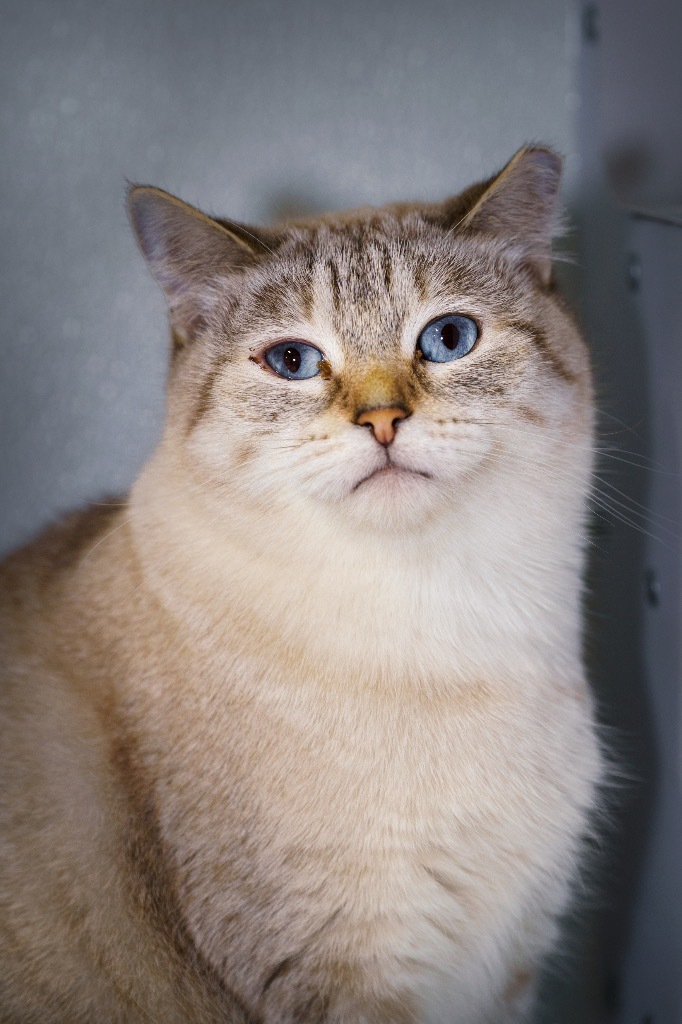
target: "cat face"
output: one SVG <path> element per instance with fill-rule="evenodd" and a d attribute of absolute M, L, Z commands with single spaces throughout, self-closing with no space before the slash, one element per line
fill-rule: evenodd
<path fill-rule="evenodd" d="M 157 190 L 135 189 L 130 203 L 141 244 L 168 297 L 178 345 L 171 382 L 171 418 L 175 444 L 182 444 L 193 473 L 230 503 L 261 510 L 297 509 L 303 524 L 314 508 L 352 524 L 384 530 L 414 529 L 459 508 L 473 485 L 506 472 L 514 479 L 548 459 L 565 459 L 565 437 L 585 434 L 585 411 L 589 401 L 589 376 L 584 346 L 548 283 L 551 213 L 558 180 L 558 162 L 547 150 L 522 151 L 499 177 L 443 205 L 358 211 L 255 233 L 206 218 Z"/>

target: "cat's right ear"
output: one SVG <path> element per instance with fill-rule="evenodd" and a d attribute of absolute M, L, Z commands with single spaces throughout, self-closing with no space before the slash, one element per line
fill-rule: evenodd
<path fill-rule="evenodd" d="M 255 263 L 265 244 L 240 226 L 229 228 L 162 190 L 151 186 L 132 185 L 128 193 L 128 207 L 131 223 L 141 249 L 156 280 L 166 294 L 175 341 L 184 344 L 201 330 L 219 298 L 235 287 L 242 272 Z"/>

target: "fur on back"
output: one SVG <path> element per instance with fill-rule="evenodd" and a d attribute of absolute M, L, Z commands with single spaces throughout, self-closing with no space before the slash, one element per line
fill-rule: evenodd
<path fill-rule="evenodd" d="M 510 1024 L 530 1019 L 538 966 L 557 941 L 557 918 L 567 905 L 601 770 L 592 710 L 581 662 L 581 604 L 586 494 L 591 474 L 592 396 L 588 352 L 552 280 L 550 251 L 561 162 L 550 150 L 522 149 L 499 175 L 444 203 L 365 209 L 262 229 L 211 219 L 150 186 L 131 190 L 131 218 L 144 254 L 168 301 L 174 342 L 164 437 L 124 503 L 76 514 L 7 561 L 2 571 L 3 771 L 0 889 L 0 1021 L 14 1022 L 232 1022 L 272 1024 Z M 476 324 L 477 341 L 464 357 L 441 362 L 426 358 L 420 339 L 426 326 L 448 315 Z M 291 380 L 273 370 L 268 353 L 283 342 L 311 347 L 321 356 L 311 377 Z M 381 410 L 396 414 L 382 441 Z"/>

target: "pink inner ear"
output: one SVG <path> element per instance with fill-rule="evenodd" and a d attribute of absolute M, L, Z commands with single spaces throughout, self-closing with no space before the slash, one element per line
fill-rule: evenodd
<path fill-rule="evenodd" d="M 216 299 L 211 284 L 220 279 L 220 294 L 229 289 L 231 274 L 238 280 L 244 268 L 255 260 L 255 254 L 247 239 L 235 231 L 161 190 L 145 186 L 134 186 L 129 193 L 129 208 L 132 225 L 143 253 L 157 282 L 164 292 L 169 306 L 176 345 L 184 343 L 197 335 L 205 326 L 210 307 Z"/>
<path fill-rule="evenodd" d="M 528 266 L 533 268 L 545 286 L 549 282 L 551 274 L 551 241 L 556 228 L 556 203 L 561 177 L 562 161 L 559 155 L 548 149 L 528 147 L 519 151 L 499 174 L 489 183 L 472 209 L 461 222 L 461 229 L 513 242 L 519 251 L 519 258 Z"/>
<path fill-rule="evenodd" d="M 535 184 L 536 191 L 552 202 L 558 194 L 561 179 L 563 160 L 557 153 L 546 149 L 536 149 L 528 151 L 526 158 L 528 164 L 532 166 L 533 172 L 532 177 Z"/>
<path fill-rule="evenodd" d="M 174 197 L 158 189 L 145 186 L 134 186 L 129 193 L 129 207 L 131 222 L 141 248 L 157 281 L 166 293 L 170 303 L 174 295 L 188 293 L 218 273 L 223 278 L 232 270 L 239 271 L 255 259 L 255 250 L 243 235 L 244 231 L 236 226 L 234 231 Z"/>
<path fill-rule="evenodd" d="M 466 226 L 483 232 L 504 235 L 521 240 L 526 236 L 535 240 L 543 236 L 550 241 L 554 209 L 561 179 L 562 159 L 550 149 L 522 149 L 490 183 L 464 222 Z"/>
<path fill-rule="evenodd" d="M 130 192 L 129 207 L 132 224 L 141 248 L 148 261 L 153 262 L 158 262 L 165 250 L 163 224 L 163 217 L 159 215 L 160 211 L 157 203 L 144 196 L 139 194 L 141 190 L 135 190 Z"/>

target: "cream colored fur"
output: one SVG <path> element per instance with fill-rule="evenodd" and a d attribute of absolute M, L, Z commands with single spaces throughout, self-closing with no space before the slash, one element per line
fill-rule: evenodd
<path fill-rule="evenodd" d="M 510 1024 L 530 1019 L 537 966 L 556 943 L 556 920 L 567 904 L 601 769 L 580 653 L 585 500 L 591 472 L 592 406 L 589 364 L 583 343 L 550 282 L 548 255 L 559 162 L 546 150 L 526 149 L 498 177 L 442 207 L 391 207 L 260 232 L 210 220 L 152 189 L 133 192 L 132 214 L 143 249 L 169 300 L 176 338 L 165 437 L 120 510 L 74 518 L 8 561 L 3 570 L 4 724 L 0 955 L 0 1019 L 4 1022 L 350 1024 Z M 450 364 L 427 363 L 414 354 L 423 325 L 449 311 L 477 317 L 482 335 L 471 354 Z M 309 380 L 287 382 L 263 367 L 263 347 L 282 338 L 301 338 L 321 349 L 331 370 Z M 387 452 L 356 419 L 358 408 L 406 407 L 388 456 L 404 472 L 365 477 L 383 465 Z"/>

